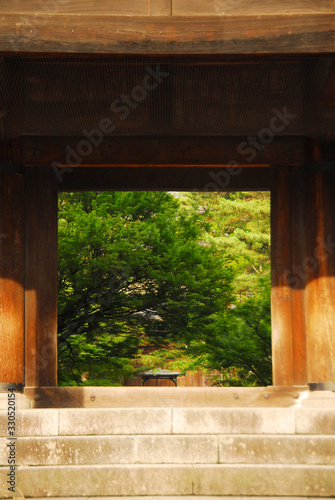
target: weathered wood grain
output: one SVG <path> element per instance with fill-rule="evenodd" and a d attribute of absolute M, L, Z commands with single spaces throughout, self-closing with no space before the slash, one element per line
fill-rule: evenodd
<path fill-rule="evenodd" d="M 173 15 L 184 15 L 189 16 L 202 15 L 263 15 L 319 13 L 334 12 L 334 5 L 332 0 L 320 0 L 316 2 L 312 0 L 298 0 L 293 3 L 288 0 L 279 1 L 273 0 L 252 0 L 131 0 L 56 0 L 44 3 L 39 0 L 32 0 L 28 2 L 24 0 L 0 0 L 1 13 L 12 13 L 19 12 L 23 15 L 34 13 L 41 13 L 50 17 L 57 14 L 88 14 L 93 15 L 97 14 L 124 15 L 170 15 L 172 10 Z"/>
<path fill-rule="evenodd" d="M 274 385 L 298 385 L 315 382 L 329 382 L 335 379 L 335 347 L 333 326 L 335 322 L 335 233 L 334 226 L 335 210 L 333 201 L 335 189 L 335 171 L 331 163 L 325 164 L 316 162 L 302 168 L 279 167 L 273 169 L 272 212 L 272 329 Z"/>
<path fill-rule="evenodd" d="M 9 383 L 24 383 L 24 259 L 24 224 L 23 220 L 24 190 L 23 175 L 13 173 L 0 173 L 0 382 Z"/>
<path fill-rule="evenodd" d="M 29 0 L 29 2 L 24 0 L 0 0 L 0 7 L 1 13 L 11 13 L 20 12 L 23 18 L 29 20 L 31 15 L 37 13 L 49 19 L 56 14 L 82 15 L 83 14 L 94 15 L 98 14 L 107 15 L 127 15 L 132 16 L 148 14 L 148 7 L 150 0 L 52 0 L 48 2 L 42 2 L 39 0 Z M 157 0 L 157 3 L 162 3 Z"/>
<path fill-rule="evenodd" d="M 13 53 L 31 53 L 150 54 L 246 54 L 328 53 L 335 51 L 335 13 L 274 15 L 228 16 L 191 16 L 157 16 L 153 17 L 86 15 L 55 15 L 49 18 L 43 15 L 31 13 L 30 17 L 22 20 L 21 14 L 3 14 L 0 29 L 0 52 Z"/>
<path fill-rule="evenodd" d="M 197 15 L 205 16 L 212 15 L 231 15 L 235 16 L 244 15 L 263 15 L 296 14 L 334 12 L 334 2 L 331 0 L 321 0 L 317 2 L 313 0 L 298 0 L 293 2 L 289 0 L 283 0 L 279 2 L 276 0 L 218 0 L 173 0 L 172 4 L 173 10 L 173 15 L 184 15 L 188 16 Z"/>
<path fill-rule="evenodd" d="M 26 386 L 57 386 L 57 229 L 57 180 L 52 167 L 28 170 L 25 175 L 25 263 L 26 267 L 25 288 L 25 325 L 26 329 L 25 344 L 25 358 Z"/>
<path fill-rule="evenodd" d="M 308 380 L 307 367 L 306 332 L 305 297 L 305 290 L 306 282 L 304 274 L 300 272 L 300 268 L 306 257 L 306 239 L 308 236 L 308 229 L 305 222 L 304 183 L 305 176 L 303 167 L 290 169 L 289 189 L 290 219 L 290 225 L 289 234 L 285 237 L 289 240 L 291 255 L 291 265 L 289 277 L 291 297 L 292 348 L 293 364 L 293 380 L 295 385 L 306 384 Z"/>
<path fill-rule="evenodd" d="M 289 274 L 291 267 L 290 226 L 290 197 L 289 193 L 290 179 L 290 167 L 281 166 L 272 169 L 271 212 L 271 276 L 272 280 L 271 299 L 272 337 L 273 381 L 273 385 L 294 385 L 293 369 L 292 326 L 292 317 L 291 290 L 289 282 Z"/>
<path fill-rule="evenodd" d="M 132 408 L 136 407 L 145 408 L 154 408 L 158 406 L 167 408 L 190 407 L 207 407 L 211 408 L 220 407 L 286 407 L 294 405 L 302 391 L 306 391 L 307 387 L 251 387 L 213 387 L 209 390 L 205 387 L 181 387 L 177 390 L 173 387 L 147 387 L 49 387 L 25 388 L 21 404 L 29 404 L 31 408 Z M 264 394 L 268 395 L 265 399 Z"/>
<path fill-rule="evenodd" d="M 148 0 L 149 2 L 149 14 L 155 16 L 170 16 L 172 13 L 172 0 Z"/>
<path fill-rule="evenodd" d="M 315 169 L 305 173 L 306 178 L 304 194 L 305 198 L 306 228 L 307 235 L 306 240 L 306 259 L 302 264 L 303 271 L 306 275 L 305 305 L 306 325 L 308 382 L 330 382 L 335 380 L 335 348 L 334 335 L 335 313 L 335 229 L 334 225 L 335 215 L 334 195 L 335 191 L 335 169 L 324 170 L 316 165 Z"/>

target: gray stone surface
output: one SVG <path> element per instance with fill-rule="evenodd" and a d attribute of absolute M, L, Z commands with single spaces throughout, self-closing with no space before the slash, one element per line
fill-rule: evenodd
<path fill-rule="evenodd" d="M 175 495 L 173 496 L 130 496 L 132 497 L 124 496 L 117 496 L 99 497 L 99 500 L 194 500 L 197 498 L 200 500 L 220 500 L 218 499 L 227 500 L 320 500 L 320 497 L 310 497 L 284 496 L 286 497 L 278 496 L 249 496 L 249 495 L 241 497 L 242 496 L 197 496 L 199 497 L 184 495 L 186 496 Z M 46 497 L 50 500 L 74 500 L 78 499 L 83 500 L 96 500 L 96 497 L 50 497 Z M 34 500 L 47 500 L 45 496 L 44 498 L 37 498 Z"/>
<path fill-rule="evenodd" d="M 288 466 L 278 465 L 217 465 L 207 466 L 195 465 L 194 468 L 195 473 L 194 480 L 194 495 L 243 495 L 274 496 L 278 494 L 282 496 L 335 496 L 335 466 L 314 466 L 292 465 Z"/>
<path fill-rule="evenodd" d="M 103 464 L 155 464 L 210 463 L 218 463 L 218 436 L 162 436 L 152 435 L 150 436 L 94 436 L 31 438 L 22 438 L 17 440 L 17 460 L 20 465 L 74 465 Z M 6 438 L 0 441 L 0 460 L 6 460 Z"/>
<path fill-rule="evenodd" d="M 296 408 L 296 432 L 299 434 L 335 434 L 335 409 L 323 408 Z"/>
<path fill-rule="evenodd" d="M 280 496 L 318 496 L 323 497 L 335 495 L 335 466 L 323 466 L 243 465 L 121 465 L 114 466 L 92 465 L 94 466 L 23 467 L 19 469 L 17 476 L 17 490 L 25 497 L 89 496 L 178 495 L 196 495 L 275 496 L 280 492 Z M 4 491 L 6 469 L 0 469 L 0 491 Z"/>
<path fill-rule="evenodd" d="M 261 436 L 239 435 L 225 435 L 219 437 L 219 456 L 220 463 L 262 464 L 307 464 L 316 465 L 320 464 L 331 465 L 335 465 L 335 436 L 289 436 L 281 435 L 275 436 L 271 435 Z"/>
<path fill-rule="evenodd" d="M 228 408 L 224 409 L 216 408 L 204 409 L 190 408 L 178 409 L 173 409 L 173 433 L 192 434 L 223 434 L 227 433 L 250 434 L 293 434 L 295 431 L 295 417 L 293 408 Z"/>
<path fill-rule="evenodd" d="M 192 466 L 158 465 L 149 466 L 138 465 L 106 466 L 92 465 L 80 467 L 76 466 L 68 467 L 59 466 L 53 467 L 24 467 L 19 470 L 17 476 L 17 488 L 24 497 L 69 496 L 86 496 L 161 495 L 192 495 L 192 482 L 194 478 Z M 4 491 L 3 486 L 4 470 L 0 470 L 0 491 Z"/>
<path fill-rule="evenodd" d="M 212 496 L 255 496 L 335 497 L 335 410 L 330 408 L 298 407 L 290 408 L 176 408 L 45 409 L 23 410 L 17 412 L 17 459 L 19 466 L 17 473 L 17 491 L 20 497 L 89 497 L 160 496 L 197 495 L 201 497 Z M 0 429 L 4 436 L 0 440 L 0 465 L 7 462 L 6 436 L 7 412 L 0 412 Z M 6 481 L 8 468 L 0 466 L 0 498 L 8 493 Z"/>
<path fill-rule="evenodd" d="M 34 410 L 18 410 L 16 413 L 16 425 L 15 436 L 50 436 L 58 434 L 58 420 L 59 410 L 53 409 L 36 409 Z M 8 416 L 6 411 L 0 411 L 0 437 L 7 437 Z"/>
<path fill-rule="evenodd" d="M 30 408 L 29 403 L 30 403 L 28 399 L 24 397 L 22 393 L 15 393 L 15 400 L 16 406 L 19 410 L 28 409 Z M 3 392 L 5 393 L 0 393 L 0 413 L 2 409 L 7 411 L 8 407 L 8 392 Z"/>
<path fill-rule="evenodd" d="M 316 391 L 314 392 L 308 392 L 306 397 L 302 398 L 301 406 L 306 408 L 310 407 L 319 408 L 335 408 L 335 392 L 331 391 Z"/>
<path fill-rule="evenodd" d="M 59 435 L 97 435 L 120 434 L 167 434 L 171 433 L 171 409 L 161 408 L 136 408 L 116 409 L 61 409 L 59 419 Z"/>

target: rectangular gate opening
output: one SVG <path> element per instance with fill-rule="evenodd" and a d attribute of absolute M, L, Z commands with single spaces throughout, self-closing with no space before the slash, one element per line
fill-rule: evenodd
<path fill-rule="evenodd" d="M 240 192 L 123 191 L 59 193 L 58 222 L 58 304 L 58 384 L 62 386 L 137 386 L 144 382 L 143 372 L 150 370 L 158 377 L 164 369 L 177 374 L 176 385 L 190 387 L 228 386 L 266 386 L 272 383 L 270 298 L 271 283 L 270 268 L 270 193 L 266 191 Z M 171 379 L 146 380 L 146 385 L 173 385 Z"/>

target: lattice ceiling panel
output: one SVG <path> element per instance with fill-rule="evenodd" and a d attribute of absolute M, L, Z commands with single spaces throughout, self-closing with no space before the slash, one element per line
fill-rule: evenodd
<path fill-rule="evenodd" d="M 288 114 L 294 116 L 278 135 L 297 135 L 335 139 L 335 55 L 320 57 L 313 56 L 267 57 L 167 57 L 104 57 L 70 58 L 5 57 L 0 60 L 1 89 L 0 113 L 2 140 L 24 135 L 49 136 L 80 136 L 91 130 L 108 124 L 110 135 L 140 136 L 179 135 L 212 135 L 237 136 L 254 135 L 268 126 L 276 110 L 281 113 L 285 108 Z"/>

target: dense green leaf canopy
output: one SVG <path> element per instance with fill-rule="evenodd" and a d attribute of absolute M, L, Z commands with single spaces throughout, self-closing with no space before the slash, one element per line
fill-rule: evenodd
<path fill-rule="evenodd" d="M 201 212 L 187 209 L 181 206 L 179 199 L 168 193 L 134 192 L 130 193 L 72 193 L 62 195 L 59 202 L 59 324 L 60 380 L 66 382 L 71 367 L 73 377 L 78 377 L 91 364 L 90 371 L 95 370 L 98 365 L 108 379 L 117 382 L 120 374 L 126 374 L 130 359 L 136 356 L 141 342 L 157 346 L 166 346 L 174 342 L 188 343 L 199 337 L 213 322 L 215 313 L 226 310 L 231 299 L 232 285 L 232 267 L 224 249 L 220 249 L 214 242 L 208 245 L 203 245 L 203 235 L 209 231 L 209 224 Z"/>

